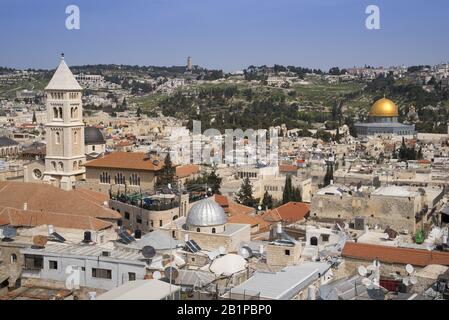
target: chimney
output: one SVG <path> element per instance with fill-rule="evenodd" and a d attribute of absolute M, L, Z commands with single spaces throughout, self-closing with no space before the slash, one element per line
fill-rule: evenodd
<path fill-rule="evenodd" d="M 330 185 L 333 185 L 334 183 L 334 181 L 332 180 L 330 180 Z"/>
<path fill-rule="evenodd" d="M 187 233 L 185 233 L 184 238 L 185 242 L 188 242 L 189 240 L 189 234 Z"/>
<path fill-rule="evenodd" d="M 27 203 L 25 202 L 23 205 L 23 210 L 26 211 L 27 211 L 28 207 Z"/>
<path fill-rule="evenodd" d="M 54 229 L 53 225 L 48 225 L 48 234 L 51 235 L 54 233 Z"/>
<path fill-rule="evenodd" d="M 277 228 L 277 233 L 280 234 L 282 233 L 282 226 L 281 222 L 279 222 L 278 221 L 277 226 L 276 230 Z"/>

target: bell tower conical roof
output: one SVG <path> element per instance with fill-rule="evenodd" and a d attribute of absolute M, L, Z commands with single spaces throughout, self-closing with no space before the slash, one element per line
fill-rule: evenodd
<path fill-rule="evenodd" d="M 77 81 L 74 76 L 65 62 L 63 53 L 62 55 L 60 63 L 54 74 L 52 78 L 44 90 L 54 90 L 75 91 L 81 91 L 82 88 Z"/>

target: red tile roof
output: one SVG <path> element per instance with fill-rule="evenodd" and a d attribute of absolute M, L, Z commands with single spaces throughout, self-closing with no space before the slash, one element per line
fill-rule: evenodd
<path fill-rule="evenodd" d="M 91 167 L 96 168 L 114 168 L 135 170 L 156 171 L 160 170 L 163 166 L 163 161 L 156 159 L 159 161 L 158 165 L 154 165 L 153 160 L 146 159 L 147 156 L 146 153 L 134 152 L 114 152 L 102 158 L 96 159 L 86 163 L 85 166 L 87 168 Z"/>
<path fill-rule="evenodd" d="M 298 169 L 298 167 L 294 165 L 286 164 L 280 164 L 279 167 L 279 171 L 282 172 L 296 172 Z"/>
<path fill-rule="evenodd" d="M 196 174 L 200 172 L 200 168 L 198 165 L 190 164 L 189 165 L 185 165 L 179 166 L 176 167 L 176 176 L 179 178 L 183 178 L 188 177 L 194 174 Z"/>
<path fill-rule="evenodd" d="M 281 221 L 290 222 L 294 222 L 299 221 L 307 217 L 310 212 L 310 205 L 306 203 L 300 202 L 289 202 L 281 206 L 272 210 L 266 212 L 262 217 L 267 221 L 274 222 Z"/>
<path fill-rule="evenodd" d="M 13 208 L 8 208 L 4 207 L 0 209 L 0 226 L 5 225 L 10 225 L 14 227 L 34 227 L 42 225 L 51 225 L 62 228 L 85 230 L 93 230 L 97 231 L 109 228 L 113 226 L 112 223 L 95 218 L 87 216 L 47 212 L 41 211 L 32 211 L 28 210 L 26 211 Z"/>
<path fill-rule="evenodd" d="M 378 258 L 380 262 L 402 264 L 409 264 L 423 267 L 432 264 L 449 265 L 449 252 L 440 252 L 409 248 L 405 248 L 359 243 L 347 241 L 342 251 L 342 256 L 362 260 L 366 260 L 370 261 Z"/>
<path fill-rule="evenodd" d="M 26 202 L 28 210 L 32 211 L 68 214 L 86 216 L 103 219 L 120 219 L 121 215 L 115 211 L 108 208 L 103 205 L 105 197 L 95 192 L 85 190 L 65 191 L 53 186 L 44 184 L 4 181 L 0 183 L 0 207 L 7 207 L 22 210 Z"/>

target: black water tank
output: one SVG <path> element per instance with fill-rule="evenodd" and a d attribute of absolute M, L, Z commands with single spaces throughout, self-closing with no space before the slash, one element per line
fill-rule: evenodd
<path fill-rule="evenodd" d="M 83 242 L 88 243 L 92 241 L 91 238 L 91 232 L 89 231 L 85 231 L 84 234 L 84 238 Z"/>
<path fill-rule="evenodd" d="M 142 235 L 142 234 L 141 230 L 137 230 L 139 229 L 135 230 L 134 234 L 134 238 L 136 239 L 140 239 Z"/>

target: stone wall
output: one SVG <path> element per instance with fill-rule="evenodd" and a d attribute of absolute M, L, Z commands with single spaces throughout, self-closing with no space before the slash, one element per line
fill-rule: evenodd
<path fill-rule="evenodd" d="M 389 226 L 397 231 L 406 230 L 413 233 L 416 232 L 415 214 L 421 210 L 421 202 L 419 196 L 413 197 L 399 197 L 371 195 L 360 196 L 342 195 L 344 196 L 330 195 L 317 195 L 312 196 L 311 207 L 311 217 L 323 218 L 344 219 L 352 222 L 354 218 L 360 216 L 365 217 L 365 223 L 372 225 L 378 224 L 383 228 Z"/>
<path fill-rule="evenodd" d="M 299 260 L 302 250 L 302 246 L 298 244 L 294 246 L 283 246 L 272 244 L 266 245 L 266 250 L 267 264 L 271 266 L 286 266 L 295 265 Z"/>

